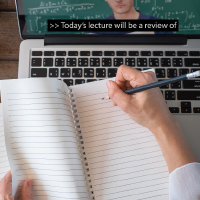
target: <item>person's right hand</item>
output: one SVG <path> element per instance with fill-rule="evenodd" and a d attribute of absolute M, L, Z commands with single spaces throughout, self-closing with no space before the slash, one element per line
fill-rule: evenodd
<path fill-rule="evenodd" d="M 124 93 L 125 90 L 149 84 L 157 81 L 156 77 L 154 72 L 141 72 L 133 68 L 129 67 L 125 65 L 121 65 L 118 69 L 115 81 L 107 81 L 106 86 L 107 84 L 108 90 L 108 95 L 113 101 L 113 105 L 117 105 L 126 113 L 136 122 L 141 125 L 151 130 L 153 132 L 154 127 L 159 127 L 167 123 L 171 123 L 175 120 L 171 114 L 164 100 L 161 92 L 159 88 L 155 88 L 140 92 L 130 95 Z"/>

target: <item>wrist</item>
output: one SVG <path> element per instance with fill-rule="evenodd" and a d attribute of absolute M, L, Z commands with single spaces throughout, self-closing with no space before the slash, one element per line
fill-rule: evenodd
<path fill-rule="evenodd" d="M 157 142 L 161 149 L 164 157 L 168 166 L 168 169 L 170 173 L 175 169 L 186 164 L 193 162 L 198 162 L 198 160 L 195 156 L 188 144 L 186 139 L 180 126 L 177 121 L 173 118 L 175 120 L 168 121 L 164 123 L 160 126 L 152 130 L 151 130 L 155 137 Z"/>
<path fill-rule="evenodd" d="M 150 131 L 154 134 L 155 137 L 157 137 L 162 134 L 163 135 L 168 135 L 173 133 L 173 132 L 177 133 L 178 132 L 182 132 L 180 125 L 178 123 L 174 117 L 172 116 L 167 118 L 158 125 L 153 127 L 150 127 Z"/>

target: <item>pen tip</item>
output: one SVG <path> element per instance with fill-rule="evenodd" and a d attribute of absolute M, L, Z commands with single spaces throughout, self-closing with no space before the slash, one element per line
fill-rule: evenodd
<path fill-rule="evenodd" d="M 104 98 L 100 99 L 103 100 L 104 100 Z"/>

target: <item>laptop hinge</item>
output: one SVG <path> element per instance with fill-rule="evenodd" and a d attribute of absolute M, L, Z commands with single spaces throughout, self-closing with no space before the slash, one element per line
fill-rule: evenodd
<path fill-rule="evenodd" d="M 187 43 L 187 37 L 183 35 L 131 35 L 93 35 L 89 34 L 91 35 L 45 35 L 44 40 L 44 45 L 137 45 L 186 45 Z"/>

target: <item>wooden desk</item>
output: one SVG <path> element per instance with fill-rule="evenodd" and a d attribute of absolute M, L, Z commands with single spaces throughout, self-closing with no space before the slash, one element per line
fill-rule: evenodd
<path fill-rule="evenodd" d="M 0 0 L 0 80 L 7 79 L 13 79 L 18 78 L 18 63 L 19 51 L 19 47 L 21 40 L 19 33 L 17 18 L 16 10 L 15 5 L 15 1 L 13 0 Z"/>

